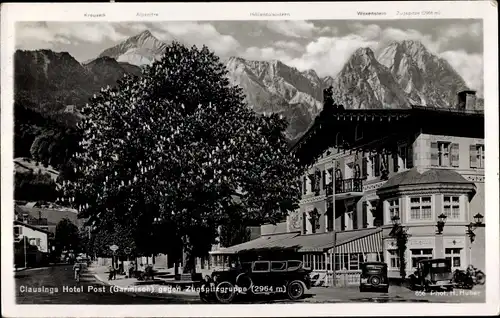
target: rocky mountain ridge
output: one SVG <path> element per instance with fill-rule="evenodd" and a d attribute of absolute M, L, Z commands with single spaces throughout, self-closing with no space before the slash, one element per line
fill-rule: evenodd
<path fill-rule="evenodd" d="M 470 89 L 462 78 L 447 61 L 431 53 L 422 43 L 415 41 L 392 42 L 377 55 L 369 48 L 360 48 L 355 51 L 338 74 L 320 78 L 314 70 L 299 70 L 278 60 L 266 61 L 253 61 L 234 56 L 225 61 L 231 83 L 241 86 L 246 95 L 249 106 L 259 113 L 281 113 L 289 119 L 288 138 L 293 139 L 298 138 L 306 131 L 322 108 L 322 93 L 324 88 L 332 86 L 335 101 L 349 108 L 406 108 L 413 104 L 441 107 L 454 107 L 456 103 L 456 93 L 461 90 Z M 67 53 L 56 53 L 49 50 L 33 51 L 17 51 L 15 57 L 15 69 L 16 101 L 26 104 L 40 112 L 63 109 L 68 105 L 82 106 L 90 96 L 104 86 L 114 84 L 123 74 L 128 73 L 139 76 L 141 67 L 159 58 L 164 54 L 167 44 L 159 40 L 147 30 L 101 52 L 97 58 L 81 64 Z"/>

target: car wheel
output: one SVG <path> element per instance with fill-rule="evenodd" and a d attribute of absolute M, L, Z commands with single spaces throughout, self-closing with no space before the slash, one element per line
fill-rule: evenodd
<path fill-rule="evenodd" d="M 303 297 L 305 291 L 304 286 L 302 282 L 298 280 L 293 280 L 295 281 L 290 282 L 287 287 L 287 292 L 289 299 L 294 300 L 295 300 L 299 299 Z"/>
<path fill-rule="evenodd" d="M 485 283 L 485 274 L 483 272 L 479 271 L 476 275 L 476 280 L 477 284 L 482 285 L 486 284 Z"/>
<path fill-rule="evenodd" d="M 367 290 L 365 288 L 360 286 L 359 289 L 359 291 L 363 293 L 364 292 Z"/>
<path fill-rule="evenodd" d="M 216 288 L 215 295 L 217 299 L 220 303 L 226 303 L 224 304 L 230 303 L 232 302 L 235 296 L 235 288 L 233 284 L 227 281 L 222 281 L 224 282 L 219 283 Z"/>
<path fill-rule="evenodd" d="M 381 278 L 378 276 L 372 276 L 369 281 L 371 285 L 376 287 L 377 286 L 381 283 Z"/>
<path fill-rule="evenodd" d="M 245 290 L 245 293 L 251 293 L 252 291 L 253 282 L 251 278 L 247 275 L 245 274 L 241 274 L 237 276 L 236 281 L 237 286 Z"/>
<path fill-rule="evenodd" d="M 388 293 L 389 292 L 389 288 L 387 287 L 383 289 L 382 288 L 382 293 Z"/>

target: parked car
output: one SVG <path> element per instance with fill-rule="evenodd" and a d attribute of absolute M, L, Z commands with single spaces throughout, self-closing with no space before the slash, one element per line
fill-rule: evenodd
<path fill-rule="evenodd" d="M 389 288 L 389 284 L 387 268 L 387 264 L 382 262 L 367 262 L 361 263 L 360 270 L 361 268 L 360 284 L 359 291 L 363 292 L 371 290 L 376 290 L 380 291 L 384 293 L 388 293 Z"/>
<path fill-rule="evenodd" d="M 264 261 L 260 260 L 251 262 L 243 263 L 226 271 L 216 271 L 212 273 L 211 277 L 207 275 L 203 283 L 200 288 L 200 298 L 205 302 L 231 303 L 238 295 L 245 295 L 249 296 L 258 295 L 269 295 L 284 294 L 288 298 L 292 300 L 297 300 L 303 297 L 306 290 L 311 288 L 310 274 L 311 270 L 303 268 L 303 262 L 298 260 L 278 261 Z"/>
<path fill-rule="evenodd" d="M 422 260 L 417 263 L 417 269 L 413 274 L 409 276 L 411 290 L 422 290 L 429 291 L 433 289 L 444 289 L 449 291 L 453 290 L 453 274 L 451 266 L 451 260 L 447 259 L 431 259 L 427 260 Z"/>

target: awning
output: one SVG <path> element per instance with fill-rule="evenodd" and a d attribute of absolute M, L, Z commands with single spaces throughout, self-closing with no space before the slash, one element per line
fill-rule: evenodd
<path fill-rule="evenodd" d="M 296 251 L 301 252 L 324 252 L 325 250 L 335 246 L 335 237 L 334 232 L 329 232 L 325 233 L 304 235 L 296 236 L 292 238 L 284 240 L 279 243 L 279 247 L 284 248 L 295 248 Z"/>
<path fill-rule="evenodd" d="M 239 252 L 262 249 L 275 250 L 287 249 L 302 253 L 323 253 L 337 246 L 336 253 L 363 253 L 382 252 L 382 229 L 378 228 L 372 228 L 370 229 L 363 229 L 350 231 L 334 232 L 330 232 L 315 234 L 301 235 L 297 232 L 263 236 L 257 239 L 237 245 L 210 252 L 213 255 L 220 255 L 235 254 Z"/>
<path fill-rule="evenodd" d="M 382 238 L 382 229 L 379 228 L 375 229 L 371 229 L 363 231 L 357 231 L 341 232 L 337 234 L 337 244 L 336 253 L 377 253 L 383 251 Z"/>
<path fill-rule="evenodd" d="M 212 255 L 222 255 L 235 254 L 243 251 L 260 249 L 265 248 L 275 248 L 279 246 L 281 241 L 292 238 L 301 234 L 298 232 L 292 232 L 290 233 L 286 233 L 269 235 L 263 236 L 253 240 L 240 244 L 232 246 L 218 250 L 209 252 Z"/>

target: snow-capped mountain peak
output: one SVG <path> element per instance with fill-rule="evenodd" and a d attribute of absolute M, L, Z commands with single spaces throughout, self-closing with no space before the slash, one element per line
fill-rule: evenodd
<path fill-rule="evenodd" d="M 132 37 L 131 37 L 117 45 L 102 52 L 99 57 L 107 56 L 115 59 L 120 62 L 126 62 L 135 65 L 140 66 L 149 64 L 158 59 L 164 54 L 167 45 L 163 42 L 157 39 L 149 30 L 146 30 Z"/>

